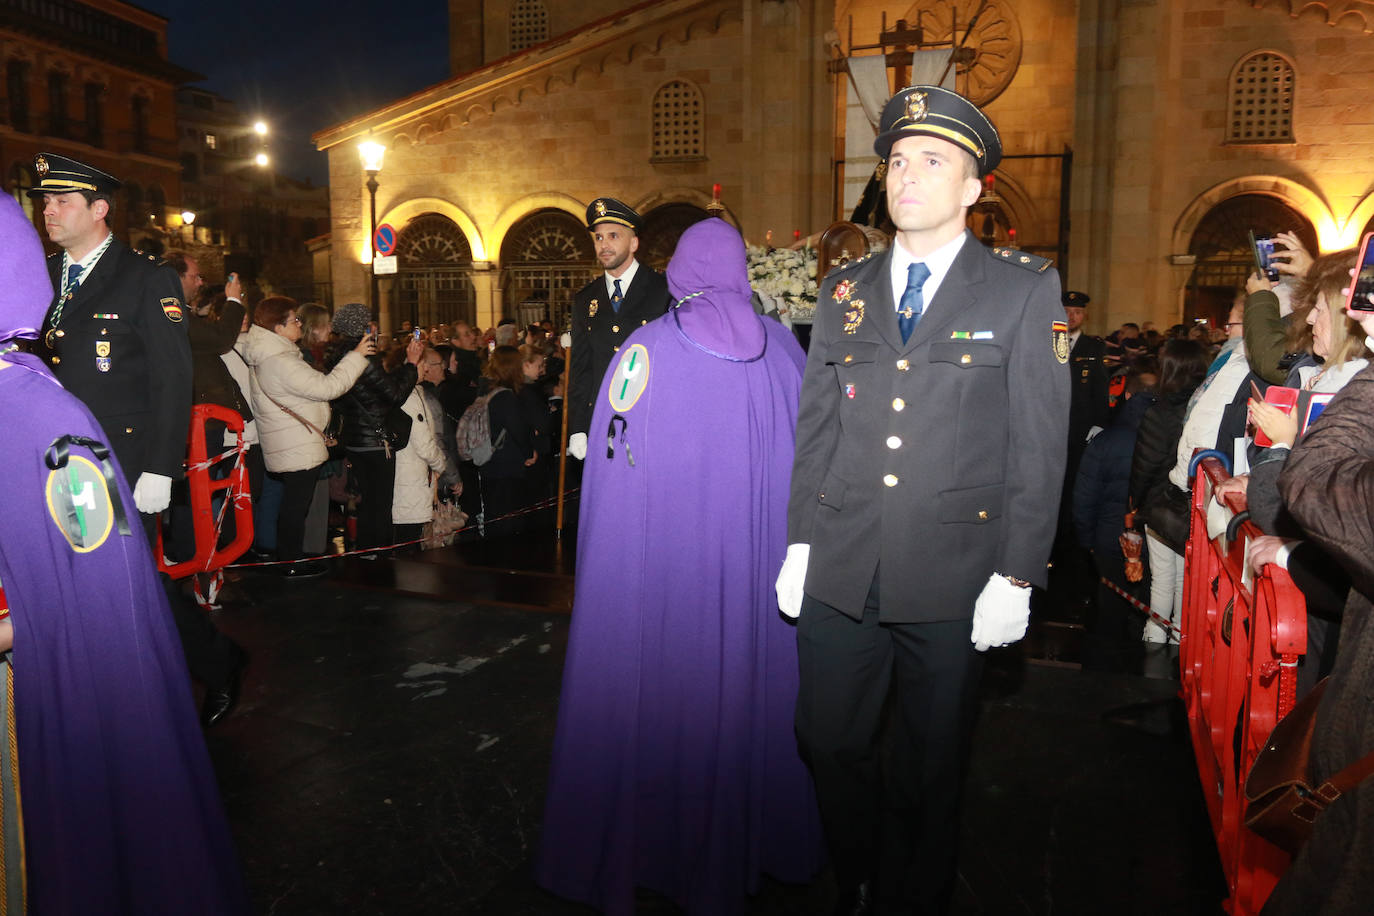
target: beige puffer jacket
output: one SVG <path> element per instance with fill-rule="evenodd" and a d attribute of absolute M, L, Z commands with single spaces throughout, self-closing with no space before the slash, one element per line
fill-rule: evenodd
<path fill-rule="evenodd" d="M 355 352 L 348 353 L 329 374 L 323 374 L 304 362 L 301 352 L 295 344 L 278 334 L 254 325 L 239 340 L 237 348 L 250 368 L 250 405 L 254 414 L 266 470 L 276 473 L 308 469 L 324 463 L 328 455 L 322 436 L 282 410 L 278 403 L 290 409 L 323 431 L 330 419 L 330 400 L 340 396 L 352 387 L 367 365 L 366 358 Z"/>
<path fill-rule="evenodd" d="M 411 434 L 406 447 L 397 452 L 392 507 L 393 524 L 411 524 L 429 522 L 433 515 L 433 488 L 431 484 L 430 470 L 437 474 L 444 472 L 445 459 L 435 434 L 435 418 L 430 416 L 425 400 L 417 386 L 408 396 L 401 409 L 412 418 Z"/>

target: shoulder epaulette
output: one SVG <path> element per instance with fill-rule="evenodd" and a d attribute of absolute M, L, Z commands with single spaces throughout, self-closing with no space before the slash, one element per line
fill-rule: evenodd
<path fill-rule="evenodd" d="M 869 260 L 874 256 L 871 252 L 856 259 L 852 259 L 842 264 L 836 265 L 829 270 L 825 276 L 827 278 L 834 276 L 851 269 Z"/>
<path fill-rule="evenodd" d="M 1053 260 L 1025 252 L 1018 249 L 1005 247 L 996 247 L 991 249 L 993 256 L 999 260 L 1018 266 L 1036 273 L 1042 273 L 1053 264 Z"/>
<path fill-rule="evenodd" d="M 131 251 L 135 254 L 141 256 L 154 263 L 159 265 L 167 263 L 165 260 L 155 255 L 147 253 L 137 248 L 132 248 Z"/>

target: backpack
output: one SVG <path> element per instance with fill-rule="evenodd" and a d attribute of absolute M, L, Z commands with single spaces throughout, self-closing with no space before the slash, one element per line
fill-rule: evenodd
<path fill-rule="evenodd" d="M 494 443 L 492 439 L 488 404 L 494 395 L 503 390 L 499 388 L 479 397 L 464 411 L 458 423 L 456 433 L 456 448 L 460 459 L 471 461 L 479 467 L 489 462 L 505 440 L 506 432 L 503 428 Z"/>

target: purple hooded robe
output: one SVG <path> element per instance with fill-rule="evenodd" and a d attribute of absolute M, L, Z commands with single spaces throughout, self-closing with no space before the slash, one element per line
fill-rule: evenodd
<path fill-rule="evenodd" d="M 752 312 L 743 240 L 728 223 L 708 218 L 685 231 L 666 273 L 670 289 L 685 304 L 636 331 L 621 348 L 602 383 L 591 426 L 583 487 L 574 608 L 536 877 L 543 887 L 617 915 L 633 913 L 635 886 L 657 890 L 694 916 L 740 914 L 764 871 L 783 881 L 809 882 L 821 864 L 820 824 L 810 777 L 797 752 L 792 719 L 799 678 L 794 629 L 778 612 L 773 585 L 785 553 L 787 500 L 804 354 L 788 331 Z M 614 428 L 612 454 L 607 452 L 607 428 Z"/>
<path fill-rule="evenodd" d="M 65 464 L 54 471 L 44 458 L 55 439 L 69 435 L 104 441 L 103 431 L 84 405 L 63 389 L 39 359 L 26 353 L 6 352 L 0 375 L 0 463 L 6 478 L 0 517 L 0 581 L 12 611 L 14 696 L 29 912 L 37 914 L 227 914 L 248 912 L 248 901 L 205 743 L 197 721 L 182 651 L 130 490 L 112 454 L 105 463 L 94 449 L 72 443 Z M 34 337 L 53 296 L 37 234 L 12 197 L 0 198 L 0 351 L 17 339 Z"/>

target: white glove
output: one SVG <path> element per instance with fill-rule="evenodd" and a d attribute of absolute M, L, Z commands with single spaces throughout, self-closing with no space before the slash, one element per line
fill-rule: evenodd
<path fill-rule="evenodd" d="M 784 562 L 775 584 L 779 608 L 783 614 L 790 618 L 798 618 L 800 614 L 809 555 L 809 544 L 792 544 L 788 546 Z"/>
<path fill-rule="evenodd" d="M 1031 588 L 1014 586 L 1005 576 L 994 573 L 987 582 L 975 603 L 971 639 L 976 650 L 982 652 L 991 647 L 1005 646 L 1020 640 L 1026 633 L 1030 610 Z"/>
<path fill-rule="evenodd" d="M 568 332 L 563 332 L 560 336 L 559 340 L 561 348 L 568 349 L 572 347 L 572 341 L 571 334 Z"/>
<path fill-rule="evenodd" d="M 134 488 L 133 495 L 137 510 L 143 514 L 157 514 L 166 509 L 170 502 L 171 478 L 145 471 L 139 477 Z"/>
<path fill-rule="evenodd" d="M 584 433 L 575 433 L 570 436 L 568 446 L 568 452 L 571 456 L 580 460 L 584 460 L 587 452 L 587 435 Z"/>

